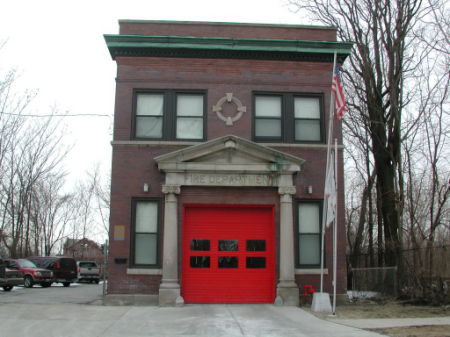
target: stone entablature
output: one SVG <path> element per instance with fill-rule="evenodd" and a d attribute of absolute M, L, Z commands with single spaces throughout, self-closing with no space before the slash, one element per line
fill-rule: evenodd
<path fill-rule="evenodd" d="M 184 173 L 184 178 L 183 185 L 192 186 L 231 186 L 242 187 L 247 186 L 274 187 L 278 186 L 278 177 L 270 174 L 236 174 L 222 173 L 224 174 L 216 173 Z"/>

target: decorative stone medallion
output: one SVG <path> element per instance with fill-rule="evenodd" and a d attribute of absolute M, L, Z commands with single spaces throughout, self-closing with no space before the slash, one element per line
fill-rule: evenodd
<path fill-rule="evenodd" d="M 227 126 L 232 126 L 234 121 L 235 122 L 240 119 L 242 115 L 246 112 L 246 106 L 243 106 L 240 100 L 233 96 L 233 93 L 226 93 L 226 96 L 220 99 L 217 104 L 213 106 L 213 111 L 216 112 L 219 118 L 226 123 Z M 226 102 L 230 103 L 233 102 L 237 105 L 237 115 L 233 117 L 224 117 L 221 112 L 222 110 L 222 105 Z"/>

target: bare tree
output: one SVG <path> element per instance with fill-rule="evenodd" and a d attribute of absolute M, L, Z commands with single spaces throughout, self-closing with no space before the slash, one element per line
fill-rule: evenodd
<path fill-rule="evenodd" d="M 30 103 L 36 94 L 27 92 L 16 93 L 14 85 L 17 78 L 17 70 L 11 70 L 0 76 L 0 215 L 0 241 L 11 257 L 23 257 L 36 252 L 35 242 L 40 241 L 34 236 L 41 231 L 34 228 L 33 215 L 34 204 L 39 186 L 50 183 L 53 178 L 61 174 L 63 160 L 71 148 L 63 144 L 63 140 L 66 130 L 62 127 L 61 118 L 55 118 L 55 108 L 46 116 L 38 117 L 27 114 Z"/>
<path fill-rule="evenodd" d="M 88 179 L 94 187 L 94 191 L 96 206 L 95 206 L 99 224 L 102 229 L 108 236 L 109 230 L 110 203 L 110 193 L 111 185 L 110 174 L 107 175 L 106 181 L 104 181 L 101 171 L 101 167 L 100 164 L 96 164 L 91 170 L 87 172 Z"/>
<path fill-rule="evenodd" d="M 72 206 L 75 216 L 72 225 L 72 239 L 83 240 L 87 238 L 107 234 L 109 225 L 109 187 L 102 185 L 102 177 L 100 167 L 97 163 L 91 170 L 86 171 L 86 178 L 82 181 L 78 181 L 75 185 L 73 195 Z M 85 250 L 82 246 L 80 259 L 84 258 Z"/>
<path fill-rule="evenodd" d="M 289 0 L 290 4 L 307 11 L 312 19 L 324 24 L 337 27 L 338 37 L 343 41 L 354 41 L 354 48 L 343 71 L 346 85 L 354 95 L 348 97 L 351 114 L 362 120 L 362 124 L 368 131 L 371 153 L 375 169 L 379 218 L 382 222 L 386 253 L 385 260 L 387 265 L 397 265 L 402 272 L 402 257 L 401 224 L 404 194 L 404 179 L 401 168 L 402 164 L 401 154 L 402 132 L 402 113 L 410 98 L 404 92 L 405 80 L 415 65 L 409 43 L 409 37 L 413 28 L 419 23 L 424 10 L 422 0 L 375 1 L 369 0 Z"/>
<path fill-rule="evenodd" d="M 60 171 L 62 161 L 70 149 L 61 142 L 65 133 L 60 127 L 60 120 L 53 119 L 52 115 L 43 119 L 25 121 L 26 128 L 22 130 L 20 137 L 16 137 L 7 151 L 3 160 L 4 166 L 9 170 L 2 170 L 3 174 L 0 187 L 2 194 L 1 206 L 3 210 L 3 217 L 1 225 L 3 235 L 2 239 L 11 256 L 27 256 L 34 251 L 32 246 L 34 241 L 32 237 L 33 232 L 31 215 L 33 199 L 33 195 L 38 185 L 54 177 L 54 172 Z"/>
<path fill-rule="evenodd" d="M 70 202 L 72 198 L 72 194 L 62 194 L 63 186 L 65 182 L 63 173 L 52 174 L 48 179 L 39 182 L 33 190 L 32 200 L 30 214 L 31 222 L 33 223 L 34 237 L 34 246 L 35 250 L 34 255 L 39 255 L 50 256 L 57 245 L 61 246 L 65 237 L 67 236 L 66 232 L 73 217 L 73 212 Z"/>

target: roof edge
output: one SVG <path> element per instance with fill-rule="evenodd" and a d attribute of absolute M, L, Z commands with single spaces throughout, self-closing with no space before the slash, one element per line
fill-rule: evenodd
<path fill-rule="evenodd" d="M 293 28 L 313 29 L 330 30 L 337 30 L 338 28 L 334 26 L 307 25 L 286 24 L 278 23 L 280 24 L 270 23 L 261 23 L 239 22 L 225 22 L 203 21 L 188 21 L 154 20 L 141 20 L 123 19 L 118 20 L 119 24 L 122 23 L 133 23 L 146 24 L 144 23 L 153 24 L 190 25 L 206 25 L 229 26 L 245 26 L 268 27 Z"/>
<path fill-rule="evenodd" d="M 332 41 L 285 40 L 275 39 L 251 39 L 216 37 L 161 36 L 126 35 L 114 34 L 104 34 L 104 38 L 111 55 L 114 60 L 117 55 L 124 56 L 151 56 L 150 52 L 160 52 L 166 50 L 176 50 L 183 51 L 183 54 L 209 51 L 226 58 L 228 54 L 245 53 L 258 53 L 255 57 L 270 57 L 277 54 L 281 60 L 286 55 L 312 55 L 317 54 L 328 55 L 332 54 L 336 51 L 341 58 L 350 55 L 353 44 L 352 42 Z"/>

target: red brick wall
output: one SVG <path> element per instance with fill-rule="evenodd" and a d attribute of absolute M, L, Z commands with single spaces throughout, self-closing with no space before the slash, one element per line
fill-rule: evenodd
<path fill-rule="evenodd" d="M 162 206 L 161 219 L 164 212 L 164 195 L 161 190 L 165 180 L 165 174 L 158 171 L 153 158 L 165 153 L 174 151 L 182 147 L 115 147 L 113 153 L 111 219 L 111 234 L 115 225 L 125 225 L 125 241 L 114 241 L 113 233 L 111 235 L 108 274 L 109 279 L 108 293 L 124 293 L 157 294 L 159 287 L 161 276 L 138 275 L 127 275 L 126 270 L 129 265 L 130 251 L 131 201 L 133 197 L 160 198 Z M 179 275 L 182 275 L 181 267 L 183 204 L 266 204 L 275 205 L 276 252 L 279 253 L 279 196 L 276 188 L 233 188 L 182 186 L 181 193 L 178 198 L 179 248 Z M 292 199 L 315 200 L 323 200 L 323 183 L 325 175 L 325 166 L 326 150 L 314 150 L 277 148 L 277 149 L 307 160 L 303 171 L 294 176 L 294 184 L 297 188 L 297 192 Z M 338 246 L 339 256 L 338 263 L 339 269 L 338 294 L 346 290 L 345 232 L 344 221 L 344 214 L 340 210 L 339 217 L 339 242 Z M 330 273 L 325 278 L 325 291 L 331 291 L 332 263 L 332 228 L 326 230 L 326 265 Z M 311 284 L 317 290 L 319 286 L 319 276 L 303 276 L 297 275 L 296 280 L 302 290 L 305 284 Z M 124 265 L 114 264 L 114 258 L 127 257 L 128 263 Z M 343 192 L 339 192 L 339 210 L 343 209 Z M 276 255 L 276 278 L 278 281 L 279 265 L 279 256 Z M 149 192 L 144 194 L 143 189 L 144 182 L 149 184 Z M 313 186 L 313 194 L 306 194 L 306 186 Z M 339 166 L 340 175 L 342 179 L 342 165 Z M 340 179 L 338 183 L 341 187 L 344 181 Z M 295 234 L 294 227 L 293 238 Z"/>
<path fill-rule="evenodd" d="M 328 117 L 331 86 L 332 64 L 324 63 L 279 61 L 202 59 L 118 57 L 116 60 L 118 65 L 114 140 L 130 140 L 131 134 L 131 120 L 133 89 L 195 89 L 207 91 L 207 140 L 231 134 L 251 140 L 252 102 L 252 91 L 261 91 L 294 92 L 313 93 L 324 93 L 326 121 Z M 226 125 L 211 109 L 227 93 L 233 93 L 247 108 L 247 112 L 231 127 Z M 234 116 L 236 112 L 236 105 L 232 103 L 223 103 L 223 116 Z M 340 127 L 336 129 L 335 137 L 341 138 Z"/>
<path fill-rule="evenodd" d="M 279 61 L 159 58 L 116 57 L 118 66 L 115 113 L 114 141 L 126 141 L 131 139 L 132 92 L 134 88 L 163 89 L 198 89 L 207 91 L 207 141 L 230 134 L 251 140 L 252 120 L 252 91 L 323 93 L 325 102 L 325 121 L 328 121 L 332 68 L 332 64 L 326 63 Z M 108 275 L 108 294 L 157 294 L 162 276 L 136 275 L 127 275 L 125 270 L 129 267 L 130 249 L 131 201 L 133 197 L 161 197 L 162 209 L 161 218 L 164 211 L 164 195 L 161 188 L 165 181 L 165 174 L 158 171 L 153 158 L 183 148 L 183 146 L 134 147 L 128 146 L 113 146 L 110 248 Z M 212 204 L 275 204 L 276 244 L 279 248 L 279 196 L 275 188 L 215 188 L 182 186 L 178 197 L 179 241 L 179 276 L 182 283 L 181 265 L 182 207 L 184 203 Z M 210 36 L 257 37 L 267 30 L 265 38 L 280 38 L 283 30 L 265 27 L 247 27 L 192 25 L 163 25 L 152 23 L 141 24 L 121 22 L 121 34 L 175 35 L 179 32 L 196 32 L 197 36 Z M 275 149 L 306 160 L 303 170 L 294 176 L 294 184 L 298 187 L 294 199 L 311 199 L 322 200 L 325 176 L 326 150 L 323 145 L 320 149 L 276 146 L 272 145 Z M 227 93 L 233 93 L 247 108 L 247 112 L 230 128 L 211 109 Z M 344 192 L 340 187 L 338 214 L 339 219 L 338 250 L 338 294 L 346 291 L 346 277 L 344 209 Z M 309 39 L 334 40 L 335 30 L 302 30 L 286 28 L 290 33 L 284 36 L 288 39 L 302 31 Z M 326 265 L 330 273 L 325 278 L 325 291 L 331 292 L 332 264 L 332 232 L 330 228 L 326 232 Z M 304 285 L 311 284 L 317 290 L 319 286 L 319 275 L 309 276 L 298 275 L 296 279 L 302 293 Z M 125 225 L 125 241 L 114 241 L 113 230 L 115 225 Z M 223 103 L 224 115 L 235 116 L 236 104 Z M 342 150 L 339 159 L 338 186 L 343 187 Z M 342 139 L 340 124 L 336 122 L 333 138 Z M 128 259 L 125 265 L 113 264 L 116 257 L 124 257 Z M 149 184 L 150 189 L 148 193 L 143 192 L 144 183 Z M 307 185 L 313 187 L 313 194 L 306 194 Z M 277 255 L 276 274 L 278 283 L 279 259 Z M 162 231 L 161 236 L 161 256 L 162 252 Z"/>
<path fill-rule="evenodd" d="M 327 41 L 336 41 L 336 29 L 317 26 L 284 25 L 256 24 L 220 23 L 174 22 L 130 21 L 123 20 L 119 21 L 121 35 L 169 36 L 213 37 L 239 38 L 254 39 L 273 39 Z"/>

